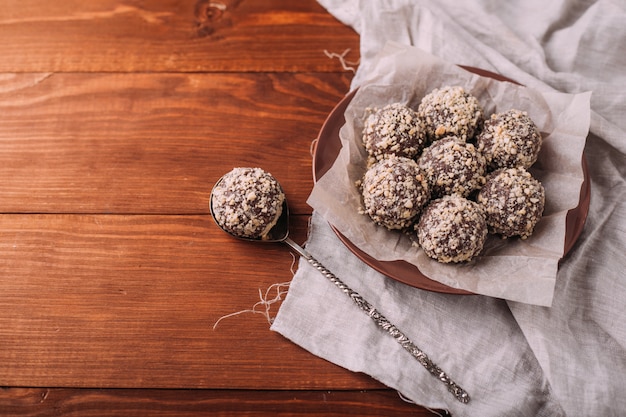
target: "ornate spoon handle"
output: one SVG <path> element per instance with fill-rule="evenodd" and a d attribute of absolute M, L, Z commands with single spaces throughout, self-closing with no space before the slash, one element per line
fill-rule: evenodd
<path fill-rule="evenodd" d="M 468 403 L 470 398 L 467 392 L 459 386 L 438 366 L 402 332 L 360 295 L 349 287 L 300 246 L 289 238 L 284 241 L 288 245 L 341 290 L 352 299 L 354 303 L 370 317 L 376 324 L 390 335 L 406 350 L 424 366 L 428 371 L 440 381 L 446 385 L 448 390 L 454 395 L 457 400 L 463 403 Z"/>

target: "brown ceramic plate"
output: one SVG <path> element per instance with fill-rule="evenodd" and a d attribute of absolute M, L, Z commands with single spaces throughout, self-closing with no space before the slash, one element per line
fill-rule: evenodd
<path fill-rule="evenodd" d="M 333 229 L 343 244 L 359 258 L 372 268 L 385 275 L 400 282 L 422 289 L 441 293 L 460 294 L 472 294 L 468 291 L 450 287 L 431 279 L 423 274 L 416 266 L 404 261 L 380 261 L 370 256 L 351 243 L 346 237 L 333 227 Z M 322 127 L 315 147 L 313 159 L 313 176 L 315 181 L 320 178 L 330 169 L 338 155 L 341 148 L 341 143 L 338 132 L 345 123 L 344 112 L 357 91 L 353 91 L 347 95 L 335 106 Z M 584 176 L 584 181 L 581 187 L 579 206 L 568 212 L 566 219 L 566 233 L 564 247 L 564 256 L 571 250 L 583 229 L 589 209 L 590 199 L 590 184 L 586 160 L 583 154 L 582 165 Z M 479 75 L 502 81 L 515 82 L 500 75 L 488 71 L 470 67 L 462 67 Z"/>

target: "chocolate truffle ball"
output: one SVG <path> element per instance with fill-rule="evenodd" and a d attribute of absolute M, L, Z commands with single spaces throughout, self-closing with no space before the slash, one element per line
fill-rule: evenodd
<path fill-rule="evenodd" d="M 415 158 L 424 148 L 426 141 L 423 125 L 414 110 L 400 103 L 393 103 L 376 110 L 367 117 L 363 132 L 363 142 L 370 157 L 380 159 L 391 154 L 402 157 Z"/>
<path fill-rule="evenodd" d="M 454 135 L 465 141 L 471 140 L 478 131 L 483 120 L 483 111 L 482 107 L 476 98 L 459 86 L 446 86 L 440 89 L 435 89 L 423 97 L 418 108 L 418 114 L 425 124 L 428 141 L 435 141 L 450 135 Z"/>
<path fill-rule="evenodd" d="M 402 157 L 391 156 L 375 163 L 366 171 L 360 185 L 363 198 L 364 210 L 376 224 L 383 226 L 391 230 L 405 228 L 411 224 L 430 198 L 430 193 L 426 179 L 414 160 Z"/>
<path fill-rule="evenodd" d="M 485 184 L 478 193 L 477 202 L 483 207 L 490 232 L 506 237 L 519 236 L 524 240 L 532 235 L 536 225 L 542 217 L 545 203 L 545 191 L 542 184 L 523 168 L 518 168 L 499 169 L 487 175 Z"/>
<path fill-rule="evenodd" d="M 246 238 L 267 238 L 269 233 L 280 217 L 285 199 L 285 195 L 277 180 L 270 174 L 259 168 L 235 168 L 224 176 L 215 186 L 211 194 L 211 210 L 216 221 L 222 228 L 236 236 Z"/>
<path fill-rule="evenodd" d="M 505 112 L 492 114 L 490 118 L 484 122 L 484 128 L 477 138 L 478 149 L 486 158 L 490 170 L 517 167 L 528 168 L 536 162 L 542 143 L 542 137 L 536 125 L 525 112 L 514 109 Z"/>
<path fill-rule="evenodd" d="M 435 142 L 424 151 L 418 160 L 418 164 L 425 174 L 429 182 L 433 198 L 456 193 L 464 197 L 468 196 L 473 191 L 483 186 L 486 167 L 485 159 L 472 144 L 451 136 Z"/>
<path fill-rule="evenodd" d="M 482 251 L 488 232 L 485 216 L 482 209 L 477 203 L 455 194 L 434 200 L 426 207 L 415 227 L 419 245 L 429 257 L 443 263 L 455 263 L 469 261 L 475 257 Z"/>

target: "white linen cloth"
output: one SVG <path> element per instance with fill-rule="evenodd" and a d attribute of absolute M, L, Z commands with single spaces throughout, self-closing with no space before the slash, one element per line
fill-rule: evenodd
<path fill-rule="evenodd" d="M 537 90 L 573 93 L 591 91 L 591 131 L 585 148 L 591 180 L 591 204 L 585 228 L 577 244 L 559 267 L 552 307 L 541 307 L 477 295 L 463 296 L 433 293 L 407 286 L 376 273 L 347 250 L 319 214 L 313 214 L 307 250 L 399 327 L 471 396 L 470 404 L 461 404 L 393 339 L 376 327 L 366 314 L 303 259 L 271 328 L 318 356 L 356 372 L 364 372 L 425 407 L 447 409 L 454 416 L 626 416 L 626 12 L 624 3 L 609 0 L 548 2 L 537 0 L 499 2 L 484 0 L 397 1 L 319 0 L 329 11 L 361 35 L 361 62 L 352 84 L 357 88 L 373 64 L 373 59 L 388 40 L 413 45 L 451 62 L 494 71 Z"/>

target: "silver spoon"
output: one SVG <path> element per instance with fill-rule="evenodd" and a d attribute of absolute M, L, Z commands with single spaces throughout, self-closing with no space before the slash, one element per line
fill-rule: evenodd
<path fill-rule="evenodd" d="M 437 379 L 446 385 L 448 390 L 454 395 L 457 400 L 463 403 L 468 403 L 470 398 L 467 392 L 459 386 L 401 331 L 360 295 L 345 284 L 304 249 L 289 237 L 289 213 L 287 199 L 283 201 L 282 213 L 276 224 L 264 238 L 254 238 L 238 236 L 232 233 L 219 224 L 216 218 L 213 206 L 213 195 L 216 187 L 222 181 L 223 177 L 215 183 L 212 191 L 209 205 L 211 214 L 215 222 L 223 231 L 236 238 L 248 241 L 271 243 L 281 242 L 286 244 L 294 251 L 304 259 L 344 293 L 382 329 L 390 335 Z"/>

